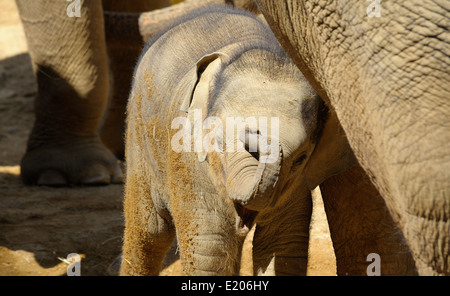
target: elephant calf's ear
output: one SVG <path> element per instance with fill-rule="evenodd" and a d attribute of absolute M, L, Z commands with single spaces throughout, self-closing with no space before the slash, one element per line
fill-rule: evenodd
<path fill-rule="evenodd" d="M 220 53 L 214 53 L 207 55 L 203 56 L 197 63 L 195 68 L 188 73 L 189 79 L 189 88 L 186 93 L 183 99 L 181 104 L 180 111 L 187 112 L 191 106 L 195 90 L 198 84 L 203 73 L 210 64 L 214 61 L 220 57 Z"/>

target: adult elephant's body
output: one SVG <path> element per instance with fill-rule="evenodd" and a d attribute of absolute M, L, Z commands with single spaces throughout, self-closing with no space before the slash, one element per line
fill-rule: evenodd
<path fill-rule="evenodd" d="M 450 143 L 449 64 L 448 3 L 435 1 L 399 3 L 381 2 L 381 17 L 368 17 L 368 3 L 364 1 L 328 1 L 323 3 L 318 1 L 278 1 L 258 0 L 261 10 L 281 43 L 320 95 L 336 113 L 340 123 L 358 160 L 384 198 L 390 211 L 402 230 L 414 256 L 419 274 L 450 274 L 449 258 L 450 172 Z"/>

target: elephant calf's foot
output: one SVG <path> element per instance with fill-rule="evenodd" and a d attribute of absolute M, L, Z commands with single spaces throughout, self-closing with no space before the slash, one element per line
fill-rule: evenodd
<path fill-rule="evenodd" d="M 123 183 L 123 176 L 121 167 L 114 155 L 103 145 L 98 137 L 90 137 L 88 138 L 77 138 L 69 140 L 53 142 L 47 140 L 44 144 L 38 145 L 33 145 L 33 141 L 30 141 L 27 153 L 22 160 L 21 167 L 21 175 L 23 182 L 28 185 L 62 186 L 77 185 L 106 185 L 112 183 Z"/>

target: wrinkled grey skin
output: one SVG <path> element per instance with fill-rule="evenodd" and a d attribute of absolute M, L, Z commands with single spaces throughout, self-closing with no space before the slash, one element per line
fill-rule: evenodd
<path fill-rule="evenodd" d="M 449 70 L 448 2 L 438 1 L 381 2 L 380 17 L 369 18 L 366 11 L 371 3 L 364 1 L 342 1 L 258 0 L 259 7 L 280 42 L 312 85 L 336 115 L 361 166 L 377 188 L 365 188 L 369 195 L 377 196 L 376 189 L 380 192 L 391 214 L 401 230 L 412 253 L 418 273 L 424 275 L 450 275 L 449 239 L 450 229 L 450 151 L 447 146 L 450 140 Z M 347 224 L 339 217 L 340 213 L 348 213 L 349 207 L 339 201 L 345 200 L 344 194 L 349 194 L 346 188 L 359 180 L 350 178 L 351 174 L 346 173 L 341 176 L 325 181 L 322 185 L 326 192 L 324 198 L 328 218 L 338 223 L 341 227 L 330 226 L 337 254 L 338 270 L 342 274 L 352 271 L 348 262 L 339 267 L 340 258 L 355 256 L 350 261 L 363 262 L 371 249 L 363 246 L 364 253 L 352 251 L 345 243 L 352 232 L 355 241 L 361 241 L 370 231 L 352 231 L 358 224 L 369 219 L 361 215 L 361 220 Z M 361 209 L 372 208 L 362 198 L 356 199 Z M 381 265 L 392 262 L 381 254 Z M 356 174 L 367 180 L 363 170 Z M 355 192 L 348 198 L 357 196 Z"/>
<path fill-rule="evenodd" d="M 266 24 L 252 14 L 227 8 L 211 7 L 187 15 L 178 23 L 150 42 L 140 59 L 136 70 L 128 107 L 126 146 L 127 173 L 124 206 L 126 219 L 121 275 L 158 275 L 165 253 L 176 235 L 178 242 L 183 273 L 190 275 L 238 275 L 241 249 L 245 235 L 255 222 L 256 228 L 253 243 L 254 270 L 256 274 L 304 275 L 306 270 L 311 203 L 310 188 L 316 181 L 308 178 L 306 164 L 311 160 L 326 114 L 319 98 L 280 46 Z M 276 153 L 276 161 L 267 164 L 262 161 L 267 154 L 259 144 L 257 153 L 250 153 L 253 146 L 245 136 L 232 137 L 232 144 L 247 144 L 246 150 L 239 152 L 224 147 L 224 151 L 204 152 L 178 152 L 173 150 L 173 141 L 181 127 L 172 125 L 174 118 L 187 118 L 194 124 L 196 110 L 202 110 L 203 119 L 216 116 L 225 124 L 227 117 L 279 117 L 279 146 L 269 152 Z M 346 169 L 352 161 L 331 164 L 328 174 Z M 267 136 L 259 129 L 258 139 L 275 141 L 270 132 Z M 221 148 L 224 140 L 220 135 L 215 141 Z M 249 135 L 262 127 L 249 126 Z"/>
<path fill-rule="evenodd" d="M 67 8 L 76 2 L 36 0 L 16 0 L 23 25 L 38 85 L 38 93 L 35 104 L 35 112 L 36 118 L 21 165 L 21 175 L 25 184 L 58 186 L 77 185 L 103 185 L 122 182 L 122 173 L 116 158 L 123 158 L 124 150 L 123 138 L 126 104 L 130 89 L 132 72 L 143 46 L 142 38 L 139 34 L 139 12 L 145 12 L 145 20 L 152 22 L 152 29 L 145 32 L 147 38 L 153 34 L 160 24 L 169 21 L 187 10 L 210 2 L 234 4 L 234 1 L 216 0 L 195 0 L 169 7 L 171 0 L 136 0 L 122 1 L 80 0 L 81 16 L 72 18 L 67 15 Z M 255 9 L 241 0 L 236 5 L 249 9 Z M 105 18 L 107 27 L 104 26 L 104 12 L 108 12 Z M 135 13 L 124 17 L 121 13 Z"/>
<path fill-rule="evenodd" d="M 47 185 L 62 186 L 72 184 L 92 185 L 122 182 L 122 172 L 113 153 L 105 147 L 100 137 L 100 128 L 106 108 L 110 91 L 111 81 L 108 64 L 116 75 L 111 96 L 117 100 L 123 93 L 127 96 L 134 64 L 139 53 L 139 43 L 133 48 L 111 46 L 107 47 L 103 19 L 103 10 L 135 12 L 152 10 L 170 5 L 170 0 L 146 1 L 103 1 L 97 0 L 81 1 L 81 17 L 70 18 L 67 14 L 67 8 L 71 3 L 66 1 L 24 0 L 16 0 L 23 25 L 38 85 L 38 93 L 35 103 L 36 120 L 28 142 L 27 150 L 21 164 L 21 173 L 24 183 L 30 185 Z M 112 135 L 120 140 L 123 128 Z"/>

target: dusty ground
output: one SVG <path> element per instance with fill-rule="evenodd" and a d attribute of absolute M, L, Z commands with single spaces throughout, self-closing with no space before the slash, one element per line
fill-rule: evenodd
<path fill-rule="evenodd" d="M 78 253 L 82 257 L 81 266 L 81 275 L 107 275 L 107 267 L 120 252 L 123 227 L 122 206 L 122 194 L 123 186 L 117 185 L 104 187 L 72 188 L 24 187 L 19 178 L 20 169 L 19 164 L 26 147 L 26 141 L 33 122 L 33 101 L 36 94 L 36 88 L 23 31 L 14 0 L 0 0 L 0 79 L 0 275 L 65 275 L 68 264 L 63 261 L 69 253 Z M 336 275 L 335 261 L 320 194 L 314 194 L 314 211 L 311 232 L 309 275 Z M 179 262 L 173 254 L 168 260 L 162 275 L 179 275 Z M 251 274 L 251 265 L 248 260 L 251 255 L 251 239 L 245 245 L 242 274 L 247 275 Z"/>

